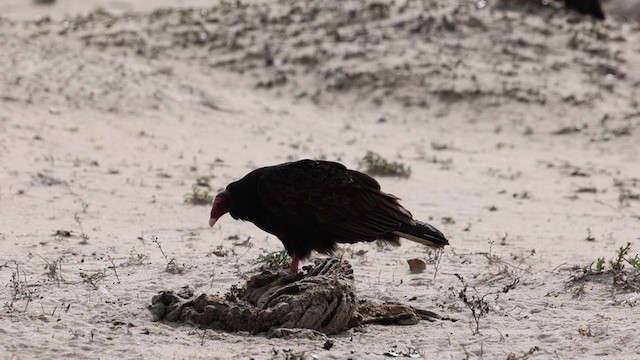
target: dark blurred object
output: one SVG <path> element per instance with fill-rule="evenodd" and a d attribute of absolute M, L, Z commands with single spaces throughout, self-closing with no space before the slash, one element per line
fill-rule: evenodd
<path fill-rule="evenodd" d="M 640 1 L 636 0 L 603 0 L 602 4 L 606 12 L 610 16 L 615 16 L 633 20 L 640 22 Z"/>
<path fill-rule="evenodd" d="M 594 16 L 596 18 L 604 20 L 605 16 L 601 6 L 599 0 L 565 0 L 565 6 L 570 9 L 577 11 L 581 13 Z"/>
<path fill-rule="evenodd" d="M 50 5 L 55 3 L 57 1 L 55 0 L 33 0 L 33 2 L 37 5 Z"/>

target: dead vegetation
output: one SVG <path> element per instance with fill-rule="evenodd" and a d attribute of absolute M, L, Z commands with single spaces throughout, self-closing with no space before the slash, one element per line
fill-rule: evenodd
<path fill-rule="evenodd" d="M 20 268 L 20 263 L 14 260 L 10 262 L 14 264 L 14 269 L 12 273 L 10 282 L 11 288 L 11 298 L 9 302 L 5 302 L 4 307 L 9 312 L 19 311 L 26 312 L 29 305 L 33 300 L 34 295 L 34 291 L 30 284 L 27 283 L 27 275 L 25 271 Z M 24 307 L 21 309 L 17 309 L 16 304 L 20 301 L 24 301 Z M 9 262 L 8 263 L 4 265 L 8 267 Z"/>
<path fill-rule="evenodd" d="M 53 281 L 57 283 L 58 287 L 60 286 L 60 283 L 65 281 L 62 275 L 62 262 L 65 257 L 59 257 L 57 260 L 51 261 L 47 259 L 40 255 L 37 255 L 46 263 L 44 268 L 46 272 L 49 281 Z"/>
<path fill-rule="evenodd" d="M 59 229 L 52 234 L 57 238 L 67 238 L 73 236 L 73 232 L 69 230 Z"/>
<path fill-rule="evenodd" d="M 81 240 L 79 244 L 84 245 L 88 244 L 89 237 L 84 231 L 82 221 L 78 213 L 74 213 L 74 221 L 77 223 L 80 230 L 80 234 L 79 236 Z"/>
<path fill-rule="evenodd" d="M 120 283 L 120 279 L 117 272 L 115 263 L 114 262 L 110 255 L 107 255 L 108 258 L 111 264 L 111 267 L 108 267 L 113 270 L 115 277 L 116 275 L 117 283 Z"/>
<path fill-rule="evenodd" d="M 476 335 L 480 334 L 480 319 L 486 316 L 490 312 L 491 308 L 488 298 L 494 295 L 494 301 L 497 301 L 500 294 L 504 293 L 505 294 L 516 287 L 520 280 L 519 278 L 513 278 L 510 283 L 504 286 L 499 290 L 495 290 L 486 292 L 481 295 L 480 294 L 476 287 L 470 287 L 469 285 L 462 276 L 456 273 L 455 276 L 459 279 L 463 286 L 458 295 L 459 298 L 471 312 L 471 318 L 475 326 L 472 329 L 472 333 Z M 469 289 L 473 290 L 473 294 L 469 294 Z"/>
<path fill-rule="evenodd" d="M 129 258 L 123 263 L 119 265 L 124 268 L 131 266 L 139 266 L 146 265 L 150 264 L 149 259 L 149 255 L 145 254 L 141 254 L 134 249 L 130 251 Z"/>
<path fill-rule="evenodd" d="M 90 273 L 84 272 L 80 272 L 79 275 L 82 280 L 82 282 L 90 285 L 95 289 L 97 290 L 99 288 L 98 284 L 107 277 L 106 271 L 103 269 L 99 270 L 97 270 L 89 272 Z"/>
<path fill-rule="evenodd" d="M 636 188 L 640 185 L 640 179 L 636 178 L 632 178 L 630 179 L 614 179 L 614 186 L 618 191 L 618 201 L 620 206 L 630 206 L 630 201 L 640 201 L 640 192 L 636 192 L 631 189 Z"/>
<path fill-rule="evenodd" d="M 185 264 L 179 265 L 175 257 L 169 258 L 162 248 L 157 236 L 152 236 L 152 240 L 156 245 L 160 251 L 166 263 L 165 271 L 172 274 L 182 274 L 185 269 Z"/>
<path fill-rule="evenodd" d="M 499 296 L 508 293 L 520 285 L 527 285 L 531 274 L 533 264 L 529 261 L 537 251 L 531 250 L 522 255 L 510 254 L 507 259 L 493 251 L 494 241 L 489 241 L 489 251 L 472 254 L 483 256 L 486 260 L 487 271 L 469 274 L 464 277 L 458 273 L 454 274 L 463 286 L 455 295 L 465 306 L 470 312 L 470 322 L 471 330 L 474 335 L 480 334 L 481 326 L 481 319 L 493 312 L 501 316 L 509 314 Z M 505 245 L 508 234 L 498 235 L 500 243 Z"/>
<path fill-rule="evenodd" d="M 506 359 L 507 360 L 524 360 L 528 359 L 533 355 L 542 350 L 537 346 L 535 346 L 531 348 L 527 352 L 519 356 L 514 353 L 509 353 Z"/>
<path fill-rule="evenodd" d="M 32 179 L 32 185 L 47 186 L 53 186 L 66 184 L 66 181 L 53 176 L 47 170 L 42 172 L 38 172 Z"/>

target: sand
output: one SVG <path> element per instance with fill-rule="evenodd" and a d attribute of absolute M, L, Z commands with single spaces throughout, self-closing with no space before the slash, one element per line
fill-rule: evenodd
<path fill-rule="evenodd" d="M 632 358 L 640 347 L 637 329 L 638 272 L 625 260 L 623 271 L 610 271 L 619 248 L 630 242 L 629 259 L 640 251 L 640 174 L 638 128 L 640 121 L 640 24 L 613 12 L 604 23 L 566 11 L 556 1 L 545 7 L 527 1 L 478 3 L 462 1 L 396 2 L 221 2 L 212 7 L 204 1 L 60 1 L 50 5 L 8 0 L 0 4 L 0 290 L 0 358 L 166 358 L 170 359 L 227 358 L 385 358 L 389 357 L 522 359 Z M 212 194 L 256 167 L 304 158 L 337 160 L 354 169 L 369 149 L 412 168 L 409 178 L 378 177 L 383 189 L 398 196 L 415 217 L 438 226 L 451 240 L 438 263 L 428 248 L 406 241 L 398 249 L 363 243 L 344 247 L 340 254 L 352 264 L 359 298 L 403 303 L 437 312 L 460 321 L 423 322 L 410 326 L 367 325 L 338 335 L 282 339 L 154 322 L 147 306 L 158 292 L 189 286 L 197 293 L 222 294 L 257 271 L 257 256 L 283 248 L 279 240 L 248 223 L 222 217 L 212 230 L 207 225 L 210 208 L 184 202 L 199 177 L 207 176 Z M 460 295 L 464 289 L 469 302 L 477 297 L 485 312 L 477 326 Z M 406 261 L 416 257 L 428 262 L 425 273 L 411 273 Z M 596 259 L 605 258 L 604 272 L 596 271 Z M 335 343 L 329 351 L 324 348 L 327 338 Z M 582 270 L 593 263 L 590 275 Z"/>

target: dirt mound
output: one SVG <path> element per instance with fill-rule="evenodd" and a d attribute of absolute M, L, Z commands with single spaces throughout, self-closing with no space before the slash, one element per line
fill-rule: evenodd
<path fill-rule="evenodd" d="M 542 106 L 552 103 L 568 107 L 604 102 L 610 98 L 631 99 L 621 88 L 625 87 L 633 61 L 624 50 L 627 29 L 620 22 L 594 22 L 587 16 L 568 11 L 561 6 L 504 6 L 504 2 L 483 6 L 471 2 L 455 3 L 440 1 L 425 3 L 408 1 L 395 4 L 370 1 L 321 2 L 310 1 L 274 3 L 223 3 L 210 8 L 162 9 L 148 13 L 111 14 L 103 10 L 69 20 L 62 24 L 46 21 L 28 23 L 35 38 L 57 35 L 74 38 L 84 46 L 121 55 L 142 57 L 156 61 L 176 59 L 209 69 L 221 69 L 245 75 L 254 86 L 330 104 L 351 93 L 356 101 L 366 100 L 378 105 L 391 103 L 428 108 L 437 103 L 449 104 L 471 101 L 488 107 L 512 103 Z"/>
<path fill-rule="evenodd" d="M 305 267 L 306 272 L 293 275 L 287 275 L 280 273 L 264 272 L 249 279 L 243 289 L 233 288 L 223 297 L 213 295 L 201 294 L 195 298 L 192 290 L 185 288 L 177 292 L 165 291 L 153 297 L 150 309 L 156 321 L 162 319 L 172 322 L 185 322 L 204 327 L 232 331 L 247 331 L 253 333 L 261 333 L 268 332 L 270 336 L 279 337 L 289 335 L 290 332 L 282 329 L 309 329 L 328 334 L 335 334 L 362 324 L 373 323 L 392 325 L 413 325 L 418 323 L 421 318 L 431 320 L 443 318 L 433 312 L 415 309 L 409 306 L 392 303 L 380 303 L 366 300 L 358 301 L 355 294 L 353 271 L 347 262 L 334 259 L 317 259 L 314 266 Z"/>

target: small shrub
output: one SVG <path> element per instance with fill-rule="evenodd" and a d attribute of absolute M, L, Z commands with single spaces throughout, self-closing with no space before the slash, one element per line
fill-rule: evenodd
<path fill-rule="evenodd" d="M 621 246 L 618 251 L 617 257 L 614 259 L 610 261 L 611 268 L 614 270 L 619 271 L 623 270 L 625 265 L 624 264 L 625 258 L 629 253 L 631 245 L 630 243 L 626 243 L 628 244 L 625 246 Z"/>
<path fill-rule="evenodd" d="M 192 192 L 184 195 L 184 202 L 194 205 L 210 205 L 213 201 L 213 197 L 208 189 L 202 189 L 196 186 L 192 186 Z"/>
<path fill-rule="evenodd" d="M 442 222 L 442 223 L 447 225 L 450 224 L 454 224 L 456 223 L 454 219 L 452 217 L 446 216 L 441 218 Z"/>
<path fill-rule="evenodd" d="M 640 271 L 640 259 L 638 254 L 636 254 L 634 258 L 627 258 L 626 261 L 631 265 L 638 271 Z"/>
<path fill-rule="evenodd" d="M 172 274 L 182 274 L 186 267 L 184 264 L 180 265 L 175 258 L 169 258 L 162 248 L 160 243 L 157 237 L 153 235 L 152 240 L 156 245 L 159 249 L 167 264 L 165 271 Z"/>
<path fill-rule="evenodd" d="M 573 276 L 570 283 L 572 286 L 579 285 L 586 281 L 607 280 L 611 280 L 615 286 L 620 287 L 624 289 L 636 291 L 640 286 L 640 255 L 636 254 L 632 257 L 631 254 L 631 244 L 627 243 L 626 245 L 619 248 L 615 257 L 606 262 L 604 257 L 597 258 L 597 260 L 582 268 L 582 274 Z M 625 265 L 631 265 L 629 268 Z M 607 269 L 607 263 L 609 266 Z"/>
<path fill-rule="evenodd" d="M 366 155 L 360 160 L 360 167 L 367 173 L 371 175 L 388 176 L 404 177 L 406 178 L 410 176 L 411 172 L 411 168 L 399 162 L 391 162 L 385 159 L 380 155 L 371 151 L 367 151 Z"/>
<path fill-rule="evenodd" d="M 208 176 L 201 176 L 196 179 L 196 184 L 194 185 L 202 187 L 210 188 L 210 183 L 209 185 L 210 179 Z"/>
<path fill-rule="evenodd" d="M 291 259 L 286 250 L 281 250 L 259 255 L 256 261 L 257 264 L 262 264 L 262 268 L 267 269 L 288 269 L 291 265 Z"/>
<path fill-rule="evenodd" d="M 605 261 L 604 257 L 600 257 L 594 262 L 584 267 L 583 270 L 584 273 L 591 273 L 596 272 L 598 273 L 603 271 L 605 267 Z M 593 267 L 594 263 L 595 265 L 595 270 Z"/>

